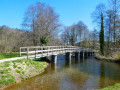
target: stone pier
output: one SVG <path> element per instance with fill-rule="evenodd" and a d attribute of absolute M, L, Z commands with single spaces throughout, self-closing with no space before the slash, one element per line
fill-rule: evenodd
<path fill-rule="evenodd" d="M 80 58 L 84 58 L 84 52 L 80 52 Z"/>
<path fill-rule="evenodd" d="M 51 62 L 53 63 L 57 63 L 57 55 L 51 55 Z"/>
<path fill-rule="evenodd" d="M 80 58 L 80 52 L 75 52 L 75 59 L 79 60 Z"/>
<path fill-rule="evenodd" d="M 66 55 L 66 60 L 71 60 L 71 52 L 67 52 Z"/>

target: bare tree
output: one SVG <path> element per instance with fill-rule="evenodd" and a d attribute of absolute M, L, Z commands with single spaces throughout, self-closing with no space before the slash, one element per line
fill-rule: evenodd
<path fill-rule="evenodd" d="M 105 8 L 106 10 L 105 4 L 101 3 L 97 5 L 95 10 L 92 14 L 91 16 L 93 20 L 93 23 L 96 23 L 100 29 L 101 17 L 101 13 L 103 13 L 104 18 L 105 16 L 105 10 L 106 12 Z"/>
<path fill-rule="evenodd" d="M 82 41 L 82 36 L 85 29 L 87 29 L 87 26 L 81 21 L 80 20 L 77 24 L 77 28 L 78 38 L 78 42 L 80 42 Z M 80 43 L 79 44 L 80 47 Z"/>
<path fill-rule="evenodd" d="M 26 46 L 31 46 L 32 45 L 32 41 L 31 34 L 30 32 L 22 31 L 17 29 L 13 29 L 6 27 L 0 27 L 0 52 L 18 52 L 19 51 L 19 47 Z"/>
<path fill-rule="evenodd" d="M 27 27 L 27 29 L 31 31 L 33 35 L 33 41 L 35 46 L 37 45 L 41 45 L 40 42 L 40 38 L 44 36 L 45 36 L 51 39 L 51 37 L 52 39 L 55 33 L 56 35 L 56 29 L 57 31 L 60 26 L 60 24 L 58 20 L 58 16 L 55 12 L 53 8 L 48 5 L 44 4 L 46 3 L 41 3 L 39 2 L 34 5 L 31 5 L 28 9 L 26 14 L 25 12 L 25 17 L 23 22 L 23 26 L 26 27 Z"/>
<path fill-rule="evenodd" d="M 72 46 L 77 45 L 83 47 L 90 47 L 91 41 L 89 37 L 90 37 L 90 33 L 89 30 L 88 30 L 86 25 L 81 21 L 80 21 L 76 24 L 74 24 L 68 27 L 65 27 L 65 28 L 61 35 L 61 38 L 64 45 L 74 45 Z"/>
<path fill-rule="evenodd" d="M 117 43 L 117 38 L 116 31 L 117 27 L 118 19 L 120 8 L 120 0 L 109 0 L 109 2 L 112 12 L 113 10 L 113 16 L 114 14 L 113 19 L 113 24 L 114 38 L 114 49 L 116 47 Z"/>
<path fill-rule="evenodd" d="M 107 14 L 106 21 L 106 28 L 107 32 L 106 32 L 108 44 L 107 43 L 108 49 L 110 49 L 110 47 L 113 37 L 112 38 L 113 34 L 112 36 L 113 26 L 113 20 L 114 14 L 112 10 L 109 10 L 105 13 Z"/>

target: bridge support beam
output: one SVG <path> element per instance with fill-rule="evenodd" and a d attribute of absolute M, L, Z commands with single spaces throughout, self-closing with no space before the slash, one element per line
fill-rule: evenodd
<path fill-rule="evenodd" d="M 75 52 L 75 59 L 79 60 L 80 58 L 80 52 Z"/>
<path fill-rule="evenodd" d="M 88 52 L 88 56 L 90 56 L 90 52 Z"/>
<path fill-rule="evenodd" d="M 66 60 L 71 60 L 71 52 L 67 52 L 66 55 Z"/>
<path fill-rule="evenodd" d="M 84 58 L 84 52 L 80 52 L 80 58 Z"/>
<path fill-rule="evenodd" d="M 92 56 L 92 52 L 90 52 L 90 56 Z"/>
<path fill-rule="evenodd" d="M 53 63 L 57 63 L 57 55 L 51 55 L 51 62 Z"/>
<path fill-rule="evenodd" d="M 88 52 L 84 52 L 84 57 L 87 58 L 88 56 Z"/>

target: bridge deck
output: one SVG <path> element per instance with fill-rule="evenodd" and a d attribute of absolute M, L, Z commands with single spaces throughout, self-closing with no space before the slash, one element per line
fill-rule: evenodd
<path fill-rule="evenodd" d="M 47 57 L 48 56 L 61 54 L 69 52 L 93 52 L 93 50 L 87 48 L 85 49 L 79 47 L 73 46 L 38 46 L 34 47 L 20 47 L 20 57 L 13 58 L 0 60 L 0 63 L 6 61 L 13 61 L 14 60 L 27 58 L 32 59 L 44 57 Z M 22 52 L 23 53 L 28 55 L 26 56 L 21 57 Z"/>

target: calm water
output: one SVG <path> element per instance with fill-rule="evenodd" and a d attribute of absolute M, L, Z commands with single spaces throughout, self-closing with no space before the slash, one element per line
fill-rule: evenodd
<path fill-rule="evenodd" d="M 9 88 L 6 89 L 9 90 L 85 90 L 90 89 L 88 90 L 94 89 L 103 88 L 107 86 L 113 85 L 116 83 L 120 83 L 120 64 L 118 64 L 106 62 L 99 61 L 94 59 L 94 57 L 90 57 L 86 59 L 82 60 L 83 59 L 77 60 L 76 61 L 73 57 L 71 61 L 65 60 L 65 56 L 58 55 L 58 63 L 56 64 L 51 64 L 46 71 L 46 72 L 41 75 L 37 76 L 33 78 L 12 86 Z"/>

